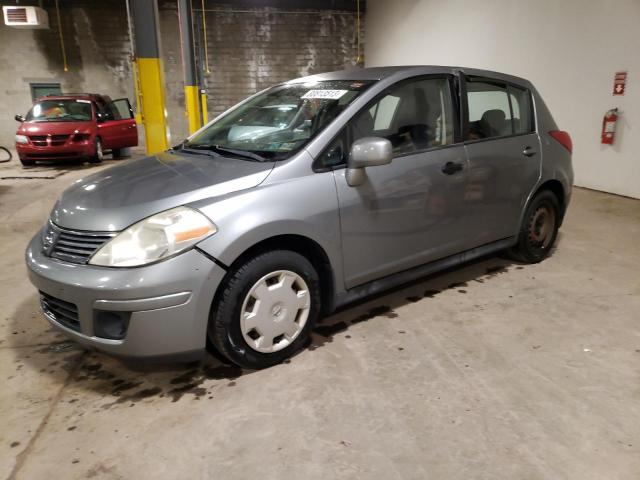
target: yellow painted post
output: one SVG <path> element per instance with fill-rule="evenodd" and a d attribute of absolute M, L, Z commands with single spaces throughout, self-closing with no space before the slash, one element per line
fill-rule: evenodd
<path fill-rule="evenodd" d="M 165 109 L 165 100 L 164 83 L 162 63 L 160 57 L 160 44 L 158 30 L 158 13 L 157 0 L 131 0 L 131 9 L 133 24 L 137 81 L 139 88 L 139 112 L 145 132 L 146 142 L 146 152 L 150 155 L 166 150 L 169 146 L 168 130 Z"/>
<path fill-rule="evenodd" d="M 197 84 L 197 77 L 194 44 L 194 38 L 191 0 L 178 0 L 178 12 L 183 63 L 185 84 L 184 88 L 185 94 L 185 107 L 186 115 L 188 119 L 189 133 L 192 134 L 201 127 L 200 106 L 199 92 Z"/>
<path fill-rule="evenodd" d="M 208 114 L 207 99 L 206 90 L 202 89 L 200 94 L 201 100 L 201 108 L 203 123 L 204 124 L 208 123 Z"/>
<path fill-rule="evenodd" d="M 194 85 L 185 85 L 184 89 L 185 93 L 185 99 L 186 111 L 188 119 L 189 129 L 189 134 L 193 133 L 201 127 L 199 102 L 198 87 Z"/>
<path fill-rule="evenodd" d="M 142 118 L 145 131 L 146 141 L 146 148 L 147 154 L 154 154 L 166 150 L 169 146 L 167 135 L 167 124 L 165 112 L 165 101 L 163 71 L 160 58 L 136 58 L 138 68 L 142 105 Z"/>

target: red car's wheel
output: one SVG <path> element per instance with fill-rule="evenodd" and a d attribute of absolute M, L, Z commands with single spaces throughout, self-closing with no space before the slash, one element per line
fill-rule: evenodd
<path fill-rule="evenodd" d="M 102 143 L 100 137 L 96 137 L 95 142 L 95 146 L 94 155 L 91 157 L 89 157 L 89 162 L 95 164 L 101 163 L 103 160 L 104 155 L 102 147 Z"/>

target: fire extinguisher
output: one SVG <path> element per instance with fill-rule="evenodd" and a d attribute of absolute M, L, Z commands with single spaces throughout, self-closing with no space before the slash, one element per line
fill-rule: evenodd
<path fill-rule="evenodd" d="M 607 111 L 603 119 L 601 137 L 601 143 L 611 145 L 615 142 L 614 141 L 616 127 L 616 123 L 618 119 L 618 111 L 617 107 Z"/>

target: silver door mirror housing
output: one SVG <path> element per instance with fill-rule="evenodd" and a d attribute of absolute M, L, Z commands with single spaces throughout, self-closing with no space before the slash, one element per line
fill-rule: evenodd
<path fill-rule="evenodd" d="M 365 178 L 365 168 L 370 167 L 384 165 L 391 163 L 393 156 L 393 151 L 391 142 L 387 139 L 378 137 L 365 137 L 355 141 L 351 148 L 347 165 L 346 177 L 347 183 L 351 186 L 356 186 L 362 184 Z"/>

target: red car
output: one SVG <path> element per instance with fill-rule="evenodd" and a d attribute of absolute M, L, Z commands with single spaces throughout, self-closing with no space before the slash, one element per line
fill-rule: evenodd
<path fill-rule="evenodd" d="M 114 158 L 121 156 L 126 148 L 138 145 L 138 133 L 133 111 L 127 98 L 113 100 L 103 95 L 82 93 L 40 97 L 28 112 L 26 118 L 19 115 L 15 117 L 21 124 L 16 133 L 16 150 L 23 165 L 33 165 L 37 160 L 52 161 L 66 159 L 83 159 L 95 164 L 101 162 L 105 152 L 110 151 Z"/>

